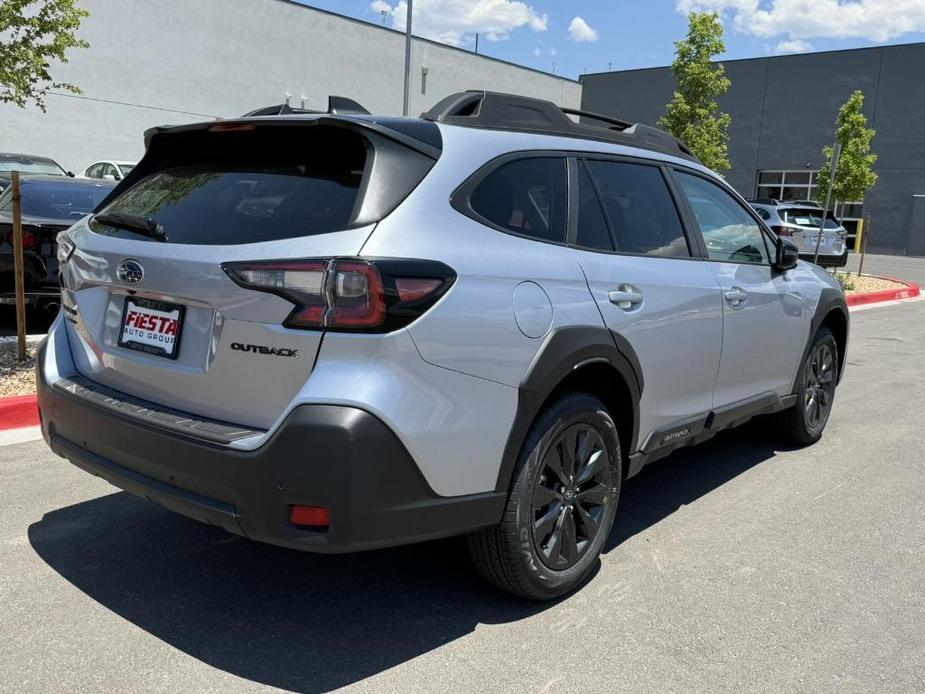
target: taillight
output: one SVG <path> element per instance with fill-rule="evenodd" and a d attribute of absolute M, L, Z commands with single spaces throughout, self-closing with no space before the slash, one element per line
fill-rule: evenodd
<path fill-rule="evenodd" d="M 223 270 L 241 287 L 276 294 L 294 303 L 295 307 L 283 324 L 290 328 L 377 332 L 387 332 L 407 325 L 432 306 L 449 288 L 455 279 L 453 271 L 444 264 L 433 261 L 382 259 L 333 258 L 284 261 L 229 262 L 222 265 Z"/>
<path fill-rule="evenodd" d="M 785 237 L 789 237 L 793 235 L 793 229 L 788 227 L 780 226 L 772 226 L 771 229 L 773 232 L 779 236 Z"/>

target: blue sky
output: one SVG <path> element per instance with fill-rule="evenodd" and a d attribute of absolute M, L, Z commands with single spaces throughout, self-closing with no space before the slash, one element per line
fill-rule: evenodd
<path fill-rule="evenodd" d="M 503 0 L 414 0 L 414 33 L 472 50 L 476 31 L 480 34 L 479 52 L 516 63 L 576 78 L 580 73 L 601 71 L 667 65 L 672 61 L 674 41 L 685 36 L 687 11 L 712 9 L 720 11 L 726 31 L 726 59 L 925 41 L 925 0 L 569 0 L 533 1 Z M 297 0 L 308 5 L 395 28 L 404 29 L 404 0 Z"/>

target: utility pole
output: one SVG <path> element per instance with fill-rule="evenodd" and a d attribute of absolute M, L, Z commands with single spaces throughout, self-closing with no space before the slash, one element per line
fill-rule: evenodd
<path fill-rule="evenodd" d="M 410 75 L 411 65 L 412 33 L 412 10 L 413 0 L 407 0 L 406 30 L 405 49 L 404 82 L 403 115 L 408 117 L 410 106 L 410 95 L 411 79 Z"/>
<path fill-rule="evenodd" d="M 813 263 L 818 265 L 818 259 L 820 247 L 831 197 L 832 189 L 834 185 L 839 161 L 841 146 L 840 142 L 836 141 L 833 148 L 830 167 L 828 184 L 827 188 L 823 213 L 816 241 Z"/>
<path fill-rule="evenodd" d="M 475 37 L 475 53 L 478 54 L 479 52 L 479 34 L 480 33 L 476 32 Z"/>

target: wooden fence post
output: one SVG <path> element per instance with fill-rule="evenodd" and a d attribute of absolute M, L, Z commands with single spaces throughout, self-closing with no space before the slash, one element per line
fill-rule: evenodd
<path fill-rule="evenodd" d="M 26 358 L 26 323 L 24 289 L 24 273 L 23 238 L 21 212 L 21 196 L 20 175 L 19 171 L 12 171 L 11 176 L 13 227 L 15 295 L 18 344 L 18 359 L 23 362 Z"/>

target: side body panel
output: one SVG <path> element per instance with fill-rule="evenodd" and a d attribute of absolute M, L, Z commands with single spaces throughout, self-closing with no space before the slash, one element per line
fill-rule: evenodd
<path fill-rule="evenodd" d="M 724 300 L 724 333 L 721 363 L 715 390 L 715 406 L 722 407 L 769 391 L 782 396 L 790 393 L 793 377 L 805 343 L 807 330 L 806 291 L 803 283 L 789 273 L 779 273 L 769 266 L 720 262 L 708 262 L 723 292 L 744 291 L 747 298 L 739 303 Z"/>
<path fill-rule="evenodd" d="M 723 319 L 719 288 L 706 263 L 696 259 L 689 260 L 607 254 L 574 249 L 574 253 L 585 272 L 591 292 L 607 326 L 627 340 L 638 356 L 645 382 L 640 402 L 639 445 L 643 444 L 651 433 L 692 416 L 708 412 L 713 406 L 713 388 L 719 364 L 723 329 Z M 641 294 L 643 300 L 624 309 L 610 301 L 609 294 L 621 285 L 631 286 Z"/>

